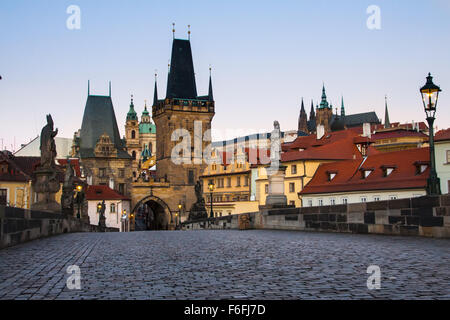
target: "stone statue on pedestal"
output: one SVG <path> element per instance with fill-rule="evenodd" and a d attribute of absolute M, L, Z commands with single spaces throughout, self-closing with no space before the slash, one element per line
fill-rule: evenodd
<path fill-rule="evenodd" d="M 53 130 L 54 124 L 50 113 L 47 117 L 47 125 L 42 128 L 40 142 L 41 160 L 40 164 L 34 173 L 32 185 L 33 189 L 37 194 L 37 202 L 31 205 L 31 209 L 36 210 L 59 212 L 61 211 L 61 205 L 55 201 L 55 194 L 60 190 L 60 183 L 58 177 L 59 172 L 55 164 L 55 159 L 57 154 L 56 149 L 55 138 L 59 129 Z"/>
<path fill-rule="evenodd" d="M 68 160 L 66 167 L 61 197 L 61 207 L 63 215 L 68 215 L 73 216 L 74 204 L 74 171 L 72 165 L 70 164 L 70 160 Z"/>
<path fill-rule="evenodd" d="M 101 204 L 101 206 L 99 214 L 99 222 L 98 224 L 100 233 L 101 232 L 105 232 L 106 230 L 106 220 L 105 213 L 106 209 L 105 200 L 103 200 Z"/>
<path fill-rule="evenodd" d="M 274 121 L 274 129 L 271 134 L 271 165 L 266 167 L 266 169 L 269 181 L 269 193 L 266 199 L 266 206 L 273 207 L 283 207 L 287 206 L 287 198 L 284 193 L 284 186 L 285 172 L 287 167 L 281 164 L 281 133 L 280 126 L 278 121 Z"/>
<path fill-rule="evenodd" d="M 208 216 L 206 209 L 205 202 L 203 195 L 202 186 L 200 181 L 197 181 L 196 185 L 195 186 L 195 192 L 197 200 L 196 201 L 192 206 L 189 215 L 188 220 L 192 221 L 195 220 L 206 219 Z"/>

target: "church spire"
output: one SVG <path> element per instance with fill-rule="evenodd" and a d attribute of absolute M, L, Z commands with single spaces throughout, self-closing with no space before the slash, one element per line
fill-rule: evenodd
<path fill-rule="evenodd" d="M 135 112 L 133 99 L 133 95 L 131 95 L 130 109 L 129 110 L 127 114 L 127 120 L 137 120 L 137 113 Z"/>
<path fill-rule="evenodd" d="M 302 131 L 302 132 L 306 133 L 308 132 L 307 115 L 304 106 L 304 102 L 302 97 L 301 107 L 298 124 L 298 131 Z"/>
<path fill-rule="evenodd" d="M 344 117 L 345 115 L 345 110 L 343 96 L 341 98 L 341 116 Z"/>
<path fill-rule="evenodd" d="M 213 101 L 214 100 L 213 97 L 212 81 L 211 70 L 211 65 L 209 68 L 210 77 L 209 78 L 209 82 L 208 99 L 209 101 Z"/>
<path fill-rule="evenodd" d="M 389 116 L 387 102 L 387 96 L 385 96 L 385 119 L 384 128 L 390 128 L 391 126 Z"/>
<path fill-rule="evenodd" d="M 325 88 L 324 84 L 323 83 L 322 95 L 321 97 L 320 108 L 328 108 L 329 106 L 327 99 Z"/>
<path fill-rule="evenodd" d="M 155 79 L 154 94 L 154 98 L 153 105 L 156 105 L 158 101 L 157 85 L 157 74 L 155 71 Z"/>

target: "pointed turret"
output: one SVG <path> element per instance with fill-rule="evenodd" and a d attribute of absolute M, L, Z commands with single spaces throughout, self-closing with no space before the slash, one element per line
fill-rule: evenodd
<path fill-rule="evenodd" d="M 157 85 L 157 74 L 155 74 L 155 78 L 154 93 L 154 98 L 153 105 L 156 105 L 158 101 Z"/>
<path fill-rule="evenodd" d="M 174 39 L 173 41 L 171 61 L 167 87 L 166 98 L 170 98 L 193 99 L 197 98 L 197 94 L 194 70 L 191 47 L 190 41 L 188 40 Z"/>
<path fill-rule="evenodd" d="M 341 117 L 345 117 L 345 110 L 343 96 L 341 98 Z"/>
<path fill-rule="evenodd" d="M 385 98 L 385 119 L 384 128 L 390 128 L 391 126 L 389 116 L 387 102 L 387 95 Z"/>
<path fill-rule="evenodd" d="M 209 82 L 208 99 L 210 101 L 214 101 L 213 96 L 212 81 L 211 70 L 211 66 L 209 69 L 210 73 Z"/>
<path fill-rule="evenodd" d="M 314 106 L 313 100 L 311 100 L 311 106 L 309 119 L 308 124 L 308 129 L 309 133 L 311 133 L 315 132 L 316 128 L 316 118 Z"/>

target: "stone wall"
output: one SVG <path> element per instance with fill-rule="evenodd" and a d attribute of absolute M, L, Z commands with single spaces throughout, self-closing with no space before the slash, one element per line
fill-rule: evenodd
<path fill-rule="evenodd" d="M 64 233 L 77 232 L 98 232 L 98 226 L 87 224 L 80 220 L 72 217 L 66 217 L 60 214 L 56 213 L 29 210 L 4 206 L 0 206 L 0 248 L 16 245 L 21 243 L 40 238 Z M 120 230 L 113 228 L 107 228 L 107 232 L 115 232 Z"/>
<path fill-rule="evenodd" d="M 294 208 L 284 209 L 264 209 L 259 212 L 242 214 L 219 218 L 211 218 L 206 220 L 194 222 L 187 222 L 182 225 L 184 230 L 201 229 L 269 229 L 311 231 L 393 235 L 434 237 L 441 238 L 450 238 L 450 194 L 440 196 L 427 196 L 415 198 L 352 204 L 331 206 Z"/>

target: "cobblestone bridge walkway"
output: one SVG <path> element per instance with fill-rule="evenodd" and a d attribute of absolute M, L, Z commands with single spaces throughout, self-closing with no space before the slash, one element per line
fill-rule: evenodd
<path fill-rule="evenodd" d="M 253 299 L 370 299 L 377 298 L 400 299 L 408 298 L 419 299 L 450 299 L 450 240 L 379 236 L 309 233 L 261 230 L 257 231 L 198 231 L 111 233 L 89 233 L 67 234 L 28 243 L 0 251 L 0 299 Z M 69 290 L 65 284 L 69 276 L 66 272 L 69 265 L 79 265 L 81 272 L 81 290 Z M 369 276 L 366 272 L 369 265 L 378 265 L 381 269 L 381 290 L 368 290 L 366 284 Z"/>

